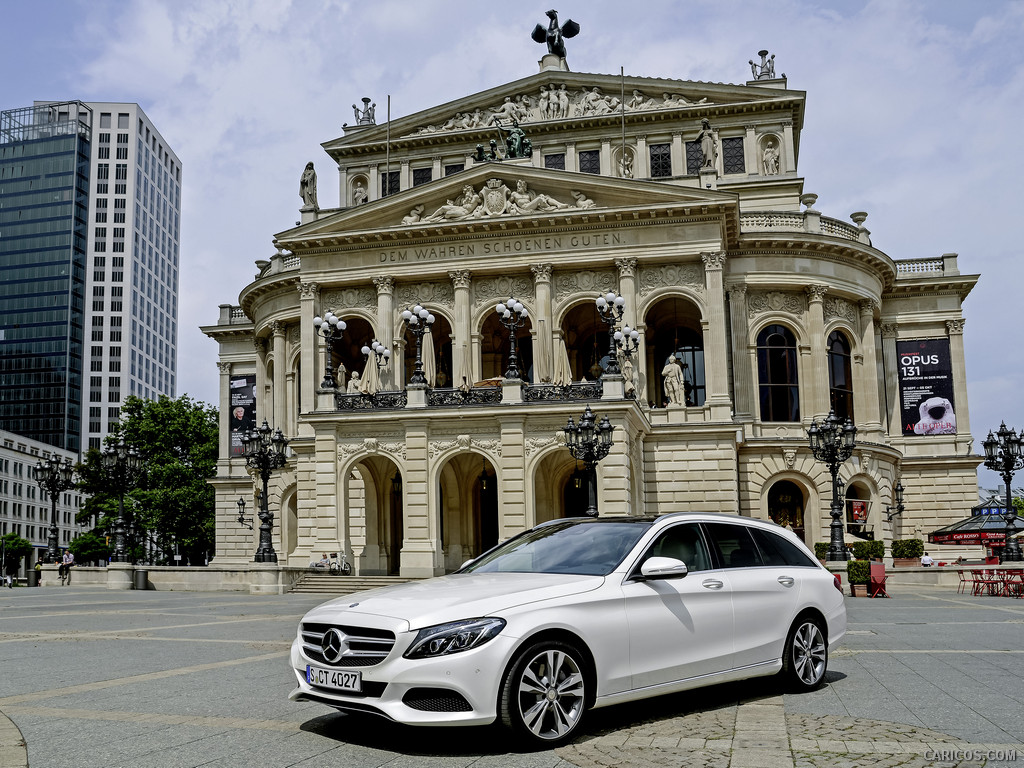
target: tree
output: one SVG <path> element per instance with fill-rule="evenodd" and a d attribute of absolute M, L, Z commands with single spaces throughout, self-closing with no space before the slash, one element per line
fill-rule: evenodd
<path fill-rule="evenodd" d="M 2 551 L 3 566 L 2 573 L 9 573 L 13 575 L 17 572 L 21 560 L 27 556 L 32 550 L 32 546 L 30 542 L 13 533 L 10 533 L 0 537 L 0 551 Z"/>
<path fill-rule="evenodd" d="M 176 399 L 164 396 L 152 401 L 129 395 L 121 409 L 120 421 L 107 440 L 121 440 L 138 451 L 143 459 L 143 470 L 136 487 L 125 494 L 125 512 L 133 538 L 132 559 L 138 559 L 156 546 L 169 554 L 172 540 L 187 561 L 200 565 L 213 550 L 215 535 L 215 491 L 206 481 L 215 474 L 218 454 L 218 411 L 210 405 L 193 401 L 185 395 Z M 89 451 L 80 467 L 82 490 L 94 494 L 78 516 L 98 519 L 98 526 L 109 532 L 118 511 L 118 495 L 107 486 L 100 451 Z"/>
<path fill-rule="evenodd" d="M 107 560 L 110 556 L 110 549 L 106 542 L 105 537 L 98 535 L 95 530 L 79 534 L 71 541 L 68 547 L 78 564 L 95 563 L 102 560 Z"/>

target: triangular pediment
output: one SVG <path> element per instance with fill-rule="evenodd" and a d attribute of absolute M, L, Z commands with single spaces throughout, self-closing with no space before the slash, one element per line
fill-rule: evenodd
<path fill-rule="evenodd" d="M 622 118 L 622 102 L 627 123 L 678 119 L 682 116 L 709 117 L 777 105 L 781 102 L 792 111 L 795 127 L 798 131 L 802 122 L 804 92 L 754 86 L 667 79 L 553 71 L 544 71 L 534 75 L 403 117 L 392 119 L 389 132 L 386 124 L 362 127 L 346 127 L 347 134 L 321 145 L 331 156 L 339 160 L 356 152 L 375 151 L 389 141 L 394 149 L 425 144 L 441 144 L 464 140 L 471 141 L 495 133 L 496 121 L 507 127 L 515 118 L 530 135 L 555 129 L 562 131 L 575 125 L 582 127 Z"/>
<path fill-rule="evenodd" d="M 564 225 L 567 220 L 634 220 L 660 215 L 706 215 L 709 211 L 724 217 L 728 231 L 738 227 L 738 203 L 735 194 L 656 182 L 632 180 L 534 167 L 522 161 L 481 163 L 455 174 L 375 201 L 336 212 L 277 235 L 274 241 L 279 247 L 293 251 L 321 247 L 326 243 L 371 241 L 485 229 L 490 227 L 535 228 Z"/>

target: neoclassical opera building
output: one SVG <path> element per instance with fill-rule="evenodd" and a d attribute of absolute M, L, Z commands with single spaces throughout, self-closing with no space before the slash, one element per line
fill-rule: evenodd
<path fill-rule="evenodd" d="M 600 516 L 711 510 L 773 520 L 791 527 L 809 544 L 829 540 L 830 469 L 809 450 L 808 429 L 831 411 L 857 425 L 856 448 L 840 470 L 849 533 L 883 539 L 917 537 L 966 515 L 978 498 L 964 368 L 962 303 L 979 277 L 959 272 L 956 253 L 906 258 L 876 248 L 861 212 L 825 215 L 798 169 L 806 96 L 774 73 L 774 58 L 737 66 L 739 85 L 573 72 L 550 52 L 531 76 L 380 125 L 368 98 L 342 136 L 322 144 L 337 174 L 340 208 L 318 207 L 314 163 L 301 175 L 301 224 L 274 236 L 276 251 L 205 332 L 219 343 L 221 454 L 217 478 L 217 564 L 252 562 L 260 531 L 237 524 L 240 497 L 252 515 L 255 487 L 241 450 L 240 431 L 265 421 L 289 437 L 289 461 L 269 476 L 268 508 L 274 515 L 272 541 L 280 565 L 305 566 L 324 552 L 346 551 L 358 574 L 424 576 L 448 572 L 498 541 L 545 520 L 584 512 L 589 474 L 564 444 L 567 420 L 578 423 L 586 407 L 614 427 L 611 448 L 595 470 Z M 625 326 L 638 331 L 613 361 L 610 332 Z M 596 299 L 621 297 L 621 318 L 601 316 Z M 495 307 L 512 299 L 527 310 L 503 319 Z M 905 490 L 903 514 L 890 518 L 897 484 Z M 402 314 L 420 307 L 427 318 L 412 326 Z M 390 356 L 361 352 L 376 341 Z"/>

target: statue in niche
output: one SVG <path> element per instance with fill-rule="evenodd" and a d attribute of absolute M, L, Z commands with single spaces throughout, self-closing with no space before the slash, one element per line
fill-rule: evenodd
<path fill-rule="evenodd" d="M 516 190 L 510 194 L 510 200 L 512 204 L 512 213 L 520 213 L 543 212 L 568 208 L 568 204 L 559 201 L 547 195 L 534 193 L 529 190 L 525 181 L 521 179 L 517 181 Z"/>
<path fill-rule="evenodd" d="M 550 20 L 547 29 L 541 24 L 537 24 L 531 35 L 534 41 L 547 44 L 548 52 L 563 59 L 567 56 L 563 39 L 575 37 L 580 31 L 579 25 L 570 19 L 560 26 L 557 19 L 557 10 L 550 10 L 545 13 Z"/>
<path fill-rule="evenodd" d="M 702 127 L 697 137 L 700 147 L 702 155 L 702 169 L 714 169 L 717 155 L 716 140 L 707 118 L 701 120 Z"/>
<path fill-rule="evenodd" d="M 303 208 L 319 209 L 317 198 L 317 180 L 313 162 L 309 161 L 300 177 L 299 194 L 303 202 Z"/>
<path fill-rule="evenodd" d="M 428 217 L 422 220 L 426 222 L 451 221 L 465 219 L 474 214 L 482 203 L 482 198 L 473 189 L 471 185 L 465 185 L 463 189 L 463 195 L 456 201 L 449 200 Z"/>
<path fill-rule="evenodd" d="M 576 200 L 576 208 L 583 209 L 591 209 L 596 207 L 596 203 L 581 191 L 573 190 L 570 195 Z"/>
<path fill-rule="evenodd" d="M 616 162 L 620 178 L 633 178 L 633 154 L 631 150 L 623 148 L 617 154 Z"/>
<path fill-rule="evenodd" d="M 765 145 L 762 154 L 762 163 L 764 175 L 775 175 L 779 173 L 779 153 L 778 148 L 774 141 L 768 140 Z"/>
<path fill-rule="evenodd" d="M 621 369 L 624 380 L 624 392 L 627 396 L 631 393 L 635 394 L 636 390 L 634 365 L 631 356 L 624 356 L 621 363 Z"/>
<path fill-rule="evenodd" d="M 354 206 L 361 205 L 367 201 L 367 192 L 361 181 L 357 181 L 354 188 L 352 197 Z"/>
<path fill-rule="evenodd" d="M 667 359 L 662 371 L 664 392 L 669 405 L 685 405 L 685 397 L 683 372 L 676 355 L 670 355 Z"/>

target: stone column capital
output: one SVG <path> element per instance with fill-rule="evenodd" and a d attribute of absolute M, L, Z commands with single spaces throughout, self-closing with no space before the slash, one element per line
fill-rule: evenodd
<path fill-rule="evenodd" d="M 706 270 L 719 270 L 723 269 L 726 260 L 726 256 L 724 252 L 706 252 L 701 254 L 701 258 Z"/>
<path fill-rule="evenodd" d="M 618 268 L 620 277 L 634 277 L 636 273 L 637 259 L 630 257 L 616 259 L 614 263 Z"/>
<path fill-rule="evenodd" d="M 886 323 L 881 323 L 880 328 L 881 334 L 883 338 L 897 338 L 898 332 L 899 324 L 891 321 Z"/>
<path fill-rule="evenodd" d="M 221 375 L 230 375 L 232 368 L 232 363 L 228 362 L 217 362 L 217 366 L 219 371 Z"/>
<path fill-rule="evenodd" d="M 946 322 L 947 334 L 951 336 L 956 335 L 962 335 L 964 330 L 965 323 L 965 319 L 958 319 L 954 320 L 947 320 Z"/>
<path fill-rule="evenodd" d="M 283 322 L 276 320 L 270 322 L 268 327 L 272 334 L 276 336 L 285 334 L 286 328 L 285 324 Z"/>
<path fill-rule="evenodd" d="M 394 288 L 394 279 L 389 276 L 378 276 L 373 278 L 373 282 L 377 290 L 378 295 L 386 294 L 389 295 L 393 294 Z"/>
<path fill-rule="evenodd" d="M 320 285 L 314 282 L 309 282 L 307 283 L 301 283 L 298 287 L 301 299 L 315 299 L 319 297 Z"/>
<path fill-rule="evenodd" d="M 736 284 L 728 286 L 727 291 L 733 301 L 740 302 L 744 302 L 749 287 L 745 284 Z"/>
<path fill-rule="evenodd" d="M 265 354 L 267 349 L 267 345 L 265 339 L 261 337 L 253 337 L 253 344 L 254 348 L 258 354 Z"/>
<path fill-rule="evenodd" d="M 448 274 L 455 288 L 469 288 L 471 283 L 471 272 L 468 270 L 450 270 Z"/>
<path fill-rule="evenodd" d="M 861 315 L 873 317 L 875 311 L 881 308 L 880 302 L 874 299 L 865 299 L 859 302 L 859 306 Z"/>
<path fill-rule="evenodd" d="M 535 264 L 529 266 L 534 276 L 535 283 L 550 282 L 552 275 L 553 268 L 551 264 Z"/>
<path fill-rule="evenodd" d="M 806 292 L 811 303 L 822 303 L 824 298 L 828 291 L 827 286 L 817 284 L 806 286 Z"/>

